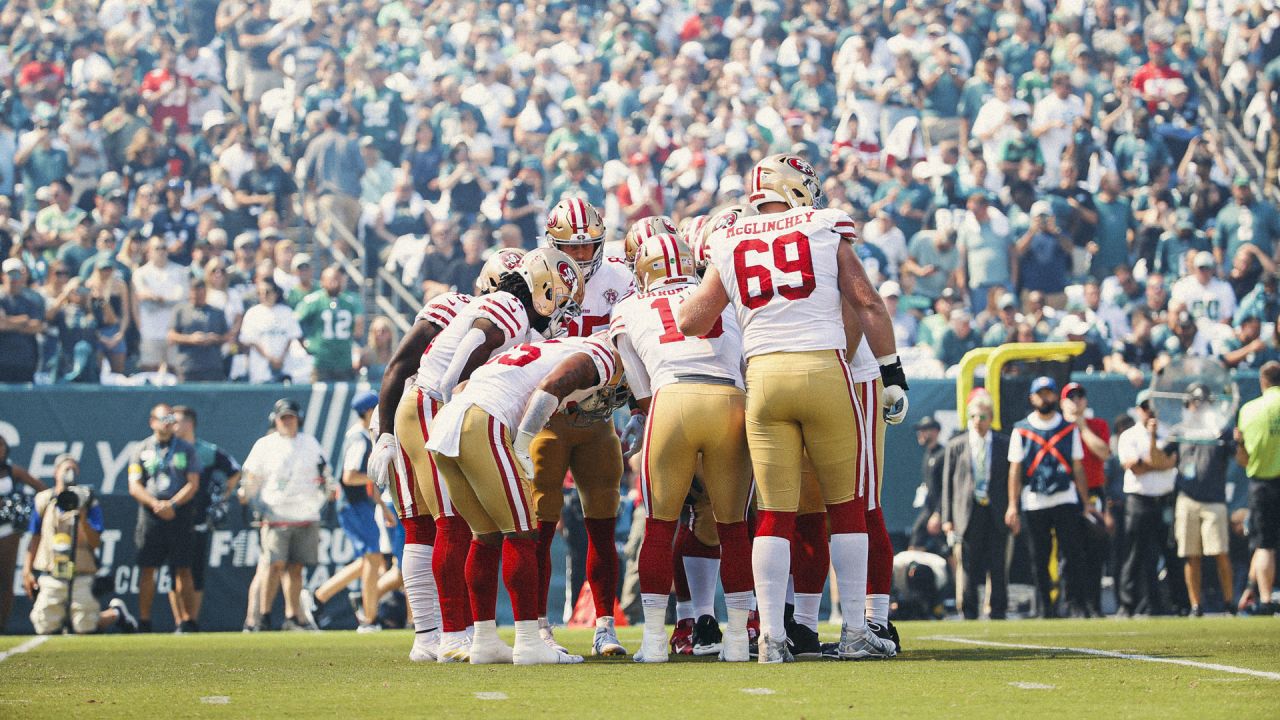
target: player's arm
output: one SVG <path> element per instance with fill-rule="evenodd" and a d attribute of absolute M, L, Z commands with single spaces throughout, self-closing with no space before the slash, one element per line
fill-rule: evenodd
<path fill-rule="evenodd" d="M 648 414 L 652 396 L 651 381 L 646 368 L 628 335 L 623 331 L 613 335 L 614 343 L 623 364 L 624 371 L 635 405 L 621 435 L 624 457 L 629 457 L 640 449 L 644 432 L 645 419 Z"/>
<path fill-rule="evenodd" d="M 842 317 L 846 341 L 845 361 L 851 361 L 860 345 L 863 335 L 861 322 L 854 308 L 846 301 L 842 299 L 841 306 Z"/>
<path fill-rule="evenodd" d="M 880 366 L 882 383 L 885 389 L 882 403 L 886 422 L 893 424 L 901 423 L 906 417 L 908 406 L 906 392 L 909 388 L 901 362 L 897 355 L 892 320 L 882 299 L 867 277 L 849 242 L 840 242 L 837 248 L 837 262 L 840 291 L 843 301 L 849 304 L 859 321 L 863 333 Z"/>
<path fill-rule="evenodd" d="M 413 325 L 397 347 L 386 369 L 379 395 L 378 415 L 379 427 L 382 433 L 393 433 L 395 410 L 404 391 L 404 385 L 417 369 L 419 360 L 431 341 L 441 331 L 441 327 L 428 320 L 421 320 Z"/>
<path fill-rule="evenodd" d="M 458 383 L 467 381 L 473 372 L 487 361 L 495 351 L 502 347 L 506 337 L 503 331 L 493 322 L 485 318 L 477 318 L 462 339 L 443 376 L 440 389 L 446 402 L 450 399 Z"/>
<path fill-rule="evenodd" d="M 719 317 L 730 301 L 716 267 L 709 266 L 703 280 L 677 309 L 677 328 L 688 337 L 699 337 L 710 332 Z"/>

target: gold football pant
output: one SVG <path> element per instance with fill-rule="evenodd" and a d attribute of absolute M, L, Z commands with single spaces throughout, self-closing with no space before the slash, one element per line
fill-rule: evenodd
<path fill-rule="evenodd" d="M 531 487 L 523 478 L 512 448 L 508 429 L 478 406 L 473 406 L 465 413 L 459 445 L 459 453 L 456 458 L 433 452 L 432 456 L 457 511 L 470 526 L 475 534 L 528 532 L 534 528 Z"/>
<path fill-rule="evenodd" d="M 700 480 L 711 507 L 715 522 L 732 523 L 744 521 L 751 494 L 750 470 L 745 437 L 745 396 L 742 390 L 728 385 L 677 383 L 663 387 L 653 396 L 645 433 L 640 489 L 648 517 L 670 521 L 676 521 L 692 486 L 700 452 L 702 456 Z"/>
<path fill-rule="evenodd" d="M 530 447 L 535 473 L 533 495 L 538 521 L 557 522 L 560 518 L 563 502 L 563 485 L 567 472 L 572 471 L 574 482 L 580 497 L 585 519 L 608 519 L 616 517 L 620 498 L 619 485 L 624 470 L 620 442 L 611 422 L 601 421 L 577 427 L 572 416 L 563 412 L 553 415 L 547 427 L 536 436 Z"/>
<path fill-rule="evenodd" d="M 442 405 L 414 385 L 402 397 L 395 411 L 395 435 L 400 446 L 401 462 L 393 465 L 394 476 L 391 485 L 391 494 L 398 516 L 402 519 L 427 516 L 437 519 L 442 516 L 456 516 L 456 511 L 431 455 L 425 447 L 428 437 L 428 427 Z M 405 475 L 397 471 L 402 463 Z"/>
<path fill-rule="evenodd" d="M 846 502 L 858 497 L 857 477 L 859 455 L 857 425 L 858 406 L 847 366 L 836 350 L 788 353 L 775 353 L 751 358 L 748 362 L 746 423 L 747 439 L 759 494 L 759 509 L 780 512 L 796 512 L 801 505 L 803 451 L 812 462 L 824 504 L 828 506 Z"/>

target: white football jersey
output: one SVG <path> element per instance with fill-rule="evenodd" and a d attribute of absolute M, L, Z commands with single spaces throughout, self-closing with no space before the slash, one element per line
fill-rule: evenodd
<path fill-rule="evenodd" d="M 635 292 L 634 275 L 622 258 L 612 257 L 605 257 L 596 271 L 586 283 L 580 317 L 572 318 L 567 325 L 569 337 L 587 337 L 609 326 L 614 306 Z"/>
<path fill-rule="evenodd" d="M 453 321 L 431 341 L 421 360 L 415 380 L 416 385 L 430 396 L 440 400 L 449 389 L 441 387 L 445 375 L 462 340 L 477 319 L 483 318 L 492 322 L 503 333 L 503 343 L 493 354 L 498 354 L 516 344 L 530 341 L 533 332 L 528 321 L 527 313 L 522 303 L 510 293 L 499 291 L 472 300 L 459 311 Z"/>
<path fill-rule="evenodd" d="M 1227 320 L 1233 317 L 1237 303 L 1230 284 L 1215 278 L 1211 279 L 1208 285 L 1202 285 L 1196 277 L 1188 275 L 1173 284 L 1170 297 L 1171 302 L 1183 303 L 1194 318 L 1217 322 Z"/>
<path fill-rule="evenodd" d="M 677 310 L 698 285 L 692 282 L 676 282 L 633 295 L 616 306 L 610 328 L 610 338 L 626 335 L 644 366 L 640 368 L 625 367 L 634 387 L 642 372 L 648 383 L 641 381 L 639 385 L 648 385 L 651 393 L 655 393 L 662 387 L 675 381 L 678 375 L 706 375 L 732 380 L 737 387 L 743 387 L 742 370 L 742 334 L 732 307 L 726 307 L 712 330 L 704 337 L 687 337 L 676 328 Z"/>
<path fill-rule="evenodd" d="M 856 382 L 867 382 L 877 380 L 881 375 L 880 366 L 864 335 L 849 364 L 852 380 Z"/>
<path fill-rule="evenodd" d="M 439 414 L 430 431 L 434 439 L 437 422 L 445 433 L 455 432 L 459 428 L 467 407 L 477 405 L 514 432 L 523 416 L 526 404 L 536 388 L 560 363 L 575 354 L 586 354 L 594 362 L 598 375 L 598 382 L 590 388 L 573 392 L 561 403 L 561 407 L 583 400 L 607 383 L 617 368 L 615 355 L 604 339 L 596 338 L 564 338 L 520 344 L 493 358 L 474 373 L 466 385 Z"/>
<path fill-rule="evenodd" d="M 414 323 L 423 320 L 428 320 L 442 329 L 446 327 L 463 308 L 474 299 L 471 295 L 455 292 L 446 292 L 435 297 L 426 303 L 414 318 Z"/>
<path fill-rule="evenodd" d="M 852 218 L 840 210 L 802 207 L 779 213 L 741 218 L 711 245 L 711 260 L 738 315 L 743 334 L 745 358 L 783 351 L 845 350 L 837 267 L 838 244 L 856 239 Z"/>

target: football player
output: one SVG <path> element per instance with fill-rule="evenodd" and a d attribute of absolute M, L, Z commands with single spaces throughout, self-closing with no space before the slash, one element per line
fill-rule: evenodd
<path fill-rule="evenodd" d="M 624 238 L 624 258 L 628 266 L 633 266 L 640 244 L 649 238 L 661 233 L 676 234 L 676 228 L 671 218 L 664 215 L 643 217 L 631 225 Z"/>
<path fill-rule="evenodd" d="M 710 500 L 699 479 L 701 472 L 700 466 L 694 478 L 693 487 L 685 501 L 675 538 L 672 557 L 676 603 L 676 622 L 668 642 L 673 654 L 705 656 L 718 654 L 722 647 L 722 634 L 714 614 L 714 605 L 721 554 L 720 544 Z"/>
<path fill-rule="evenodd" d="M 532 444 L 531 451 L 535 469 L 534 498 L 538 523 L 538 552 L 541 588 L 538 613 L 542 636 L 553 647 L 559 649 L 545 616 L 551 576 L 551 545 L 563 506 L 562 486 L 567 472 L 571 470 L 581 500 L 588 539 L 586 577 L 595 604 L 597 629 L 592 653 L 603 655 L 621 655 L 627 652 L 617 640 L 613 616 L 619 571 L 614 539 L 623 464 L 622 448 L 611 421 L 603 418 L 591 420 L 578 415 L 573 407 L 557 413 Z M 631 273 L 622 259 L 603 257 L 605 227 L 599 212 L 583 199 L 562 199 L 549 213 L 546 230 L 548 244 L 574 258 L 585 285 L 580 316 L 569 321 L 568 336 L 584 338 L 608 327 L 613 307 L 635 290 Z M 640 421 L 634 417 L 629 435 L 639 436 Z"/>
<path fill-rule="evenodd" d="M 697 284 L 691 251 L 672 234 L 660 234 L 643 241 L 636 255 L 635 274 L 640 291 L 616 306 L 609 333 L 621 356 L 631 390 L 647 414 L 641 471 L 641 495 L 646 511 L 645 537 L 638 563 L 645 619 L 642 647 L 635 659 L 645 662 L 668 661 L 665 614 L 672 577 L 672 545 L 684 501 L 690 491 L 700 454 L 703 462 L 700 478 L 712 508 L 722 552 L 731 561 L 718 563 L 729 616 L 719 656 L 726 661 L 749 661 L 747 618 L 753 602 L 749 565 L 750 543 L 745 517 L 752 491 L 744 425 L 745 395 L 741 374 L 742 336 L 732 309 L 726 306 L 714 327 L 704 337 L 686 337 L 675 327 L 675 313 Z"/>
<path fill-rule="evenodd" d="M 727 305 L 734 305 L 743 331 L 747 371 L 746 429 L 759 495 L 759 523 L 751 557 L 761 624 L 760 663 L 792 660 L 786 644 L 783 615 L 790 567 L 790 543 L 800 502 L 802 448 L 813 462 L 830 525 L 830 554 L 840 588 L 844 620 L 838 654 L 848 660 L 887 653 L 887 643 L 867 629 L 864 616 L 867 573 L 866 495 L 857 488 L 858 449 L 847 441 L 856 435 L 858 404 L 843 354 L 847 347 L 841 315 L 841 300 L 851 305 L 877 358 L 885 385 L 884 406 L 906 406 L 906 379 L 896 353 L 891 318 L 847 241 L 855 239 L 853 222 L 843 211 L 818 209 L 822 191 L 810 165 L 800 157 L 785 154 L 766 157 L 747 175 L 748 202 L 761 214 L 734 224 L 711 248 L 710 266 L 704 280 L 680 308 L 677 328 L 690 337 L 709 333 Z"/>
<path fill-rule="evenodd" d="M 424 447 L 430 420 L 452 393 L 453 388 L 489 357 L 517 343 L 531 340 L 533 332 L 549 333 L 562 326 L 562 318 L 538 313 L 531 298 L 529 285 L 519 272 L 524 251 L 502 250 L 487 260 L 477 281 L 477 290 L 485 293 L 459 310 L 421 355 L 412 387 L 402 394 L 395 416 L 395 453 L 390 453 L 396 468 L 393 492 L 397 507 L 409 514 L 406 547 L 415 544 L 414 563 L 406 555 L 406 593 L 409 597 L 419 583 L 434 583 L 431 594 L 438 590 L 443 635 L 435 656 L 441 663 L 467 660 L 467 628 L 471 623 L 463 572 L 471 530 L 455 511 Z M 425 548 L 425 570 L 419 575 L 418 548 Z M 428 523 L 432 523 L 434 544 L 421 537 Z M 387 461 L 380 455 L 378 470 Z"/>
<path fill-rule="evenodd" d="M 599 394 L 612 395 L 620 377 L 619 364 L 608 342 L 599 337 L 558 339 L 516 346 L 483 366 L 433 422 L 428 446 L 459 512 L 468 520 L 475 534 L 465 569 L 476 621 L 470 663 L 561 664 L 582 662 L 582 657 L 553 649 L 541 638 L 537 617 L 538 574 L 532 492 L 527 480 L 534 466 L 529 452 L 535 436 L 563 404 L 577 402 L 586 406 Z M 494 621 L 499 560 L 515 617 L 515 645 L 510 648 L 499 638 Z M 613 405 L 604 401 L 601 409 L 611 413 Z M 558 299 L 567 288 L 556 287 Z"/>

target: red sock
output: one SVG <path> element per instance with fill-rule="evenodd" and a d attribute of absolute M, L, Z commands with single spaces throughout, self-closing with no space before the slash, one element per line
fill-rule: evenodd
<path fill-rule="evenodd" d="M 539 574 L 538 580 L 537 617 L 546 617 L 549 591 L 552 573 L 551 566 L 551 549 L 556 530 L 556 521 L 539 521 L 536 554 L 537 565 Z"/>
<path fill-rule="evenodd" d="M 712 559 L 719 559 L 721 556 L 721 547 L 718 545 L 705 545 L 698 539 L 695 532 L 691 530 L 683 537 L 682 554 L 685 557 L 696 557 Z"/>
<path fill-rule="evenodd" d="M 672 558 L 672 565 L 675 596 L 678 602 L 687 602 L 691 600 L 691 595 L 684 566 L 684 549 L 693 531 L 685 524 L 681 523 L 677 529 Z"/>
<path fill-rule="evenodd" d="M 614 538 L 617 518 L 596 519 L 586 518 L 585 523 L 588 539 L 588 552 L 586 562 L 586 574 L 594 599 L 597 617 L 612 617 L 617 590 L 619 563 Z"/>
<path fill-rule="evenodd" d="M 841 503 L 826 506 L 827 517 L 830 524 L 830 531 L 831 535 L 842 534 L 856 534 L 867 533 L 867 507 L 866 496 Z"/>
<path fill-rule="evenodd" d="M 830 556 L 826 520 L 826 513 L 819 512 L 795 516 L 795 530 L 791 547 L 791 571 L 794 581 L 794 588 L 796 593 L 821 593 L 826 583 L 830 562 Z"/>
<path fill-rule="evenodd" d="M 650 518 L 646 520 L 644 539 L 639 557 L 639 577 L 641 592 L 652 594 L 667 594 L 670 590 L 673 578 L 672 545 L 676 532 L 676 522 Z"/>
<path fill-rule="evenodd" d="M 780 537 L 790 541 L 795 534 L 796 522 L 796 513 L 787 511 L 760 510 L 758 514 L 758 523 L 756 528 L 755 537 L 768 536 Z"/>
<path fill-rule="evenodd" d="M 745 521 L 734 523 L 717 523 L 722 559 L 720 566 L 721 581 L 725 593 L 750 591 L 754 586 L 751 559 L 751 542 Z"/>
<path fill-rule="evenodd" d="M 867 528 L 869 544 L 868 557 L 868 577 L 867 590 L 868 594 L 889 595 L 891 591 L 893 572 L 893 547 L 884 521 L 882 509 L 878 507 L 867 514 Z"/>
<path fill-rule="evenodd" d="M 535 594 L 538 590 L 537 542 L 532 539 L 509 538 L 504 540 L 502 555 L 503 580 L 512 604 L 514 619 L 518 621 L 537 619 L 537 603 Z"/>
<path fill-rule="evenodd" d="M 432 569 L 438 590 L 442 629 L 446 632 L 461 632 L 471 624 L 471 611 L 465 574 L 471 531 L 465 520 L 459 516 L 450 517 L 442 516 L 436 523 L 436 540 L 432 561 Z"/>
<path fill-rule="evenodd" d="M 434 545 L 436 534 L 436 527 L 431 515 L 419 516 L 401 519 L 401 523 L 405 530 L 405 544 Z"/>
<path fill-rule="evenodd" d="M 465 565 L 465 577 L 470 595 L 473 619 L 478 622 L 495 619 L 499 565 L 501 554 L 499 548 L 493 548 L 473 539 Z"/>

